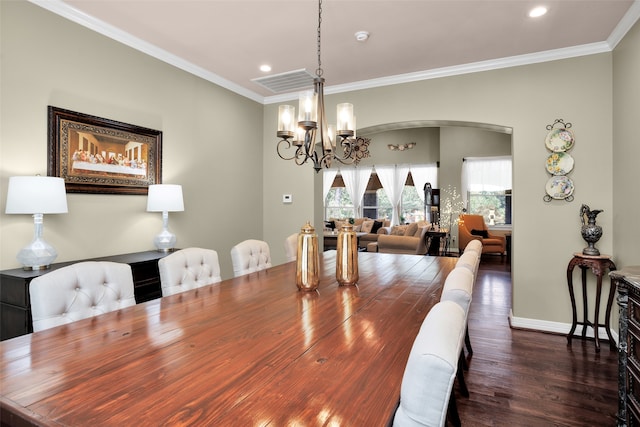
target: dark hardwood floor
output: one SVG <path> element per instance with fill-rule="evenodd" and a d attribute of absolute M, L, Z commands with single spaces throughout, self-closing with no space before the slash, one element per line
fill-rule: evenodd
<path fill-rule="evenodd" d="M 511 329 L 508 320 L 511 303 L 511 282 L 509 265 L 498 256 L 483 256 L 474 290 L 469 317 L 469 333 L 474 353 L 468 361 L 469 369 L 464 373 L 471 397 L 465 398 L 456 392 L 456 401 L 463 426 L 615 426 L 617 406 L 617 351 L 610 350 L 607 341 L 601 342 L 601 352 L 596 354 L 592 340 L 573 339 L 571 347 L 567 345 L 566 336 L 539 332 Z"/>

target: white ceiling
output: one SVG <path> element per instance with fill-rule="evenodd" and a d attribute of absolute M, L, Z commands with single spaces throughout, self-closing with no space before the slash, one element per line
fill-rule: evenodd
<path fill-rule="evenodd" d="M 356 89 L 610 51 L 640 17 L 640 1 L 625 0 L 324 0 L 322 19 L 322 61 L 327 93 Z M 318 4 L 313 0 L 29 0 L 34 3 L 110 37 L 259 102 L 269 103 L 292 98 L 291 94 L 274 94 L 251 80 L 256 78 L 304 69 L 314 75 L 317 67 L 317 36 Z M 528 10 L 541 3 L 550 9 L 545 16 L 536 19 L 528 18 Z M 366 43 L 356 42 L 354 34 L 360 30 L 369 31 L 370 37 Z M 272 72 L 265 74 L 258 69 L 264 63 L 271 65 Z"/>

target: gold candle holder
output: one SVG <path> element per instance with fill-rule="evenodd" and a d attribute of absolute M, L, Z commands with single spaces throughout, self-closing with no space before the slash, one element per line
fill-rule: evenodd
<path fill-rule="evenodd" d="M 316 291 L 319 284 L 319 263 L 318 240 L 315 230 L 308 221 L 301 229 L 298 238 L 297 249 L 296 272 L 296 285 L 300 291 Z"/>
<path fill-rule="evenodd" d="M 352 225 L 348 224 L 342 226 L 338 234 L 337 241 L 336 272 L 336 278 L 340 286 L 345 286 L 356 285 L 359 279 L 358 264 L 358 256 L 357 237 Z"/>

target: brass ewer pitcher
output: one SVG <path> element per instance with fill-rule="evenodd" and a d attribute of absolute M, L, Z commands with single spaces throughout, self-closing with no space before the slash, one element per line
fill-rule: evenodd
<path fill-rule="evenodd" d="M 339 231 L 337 238 L 336 274 L 336 278 L 340 286 L 356 285 L 359 279 L 358 264 L 358 254 L 357 237 L 352 225 L 348 224 L 342 226 Z"/>
<path fill-rule="evenodd" d="M 319 284 L 319 263 L 318 240 L 314 227 L 308 221 L 302 228 L 298 236 L 296 268 L 296 285 L 300 291 L 316 291 Z"/>

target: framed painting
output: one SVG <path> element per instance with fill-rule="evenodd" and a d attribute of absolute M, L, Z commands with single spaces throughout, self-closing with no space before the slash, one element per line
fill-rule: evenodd
<path fill-rule="evenodd" d="M 48 175 L 64 178 L 67 192 L 117 194 L 147 194 L 149 185 L 161 183 L 162 157 L 162 132 L 116 121 L 49 106 L 48 111 Z"/>

